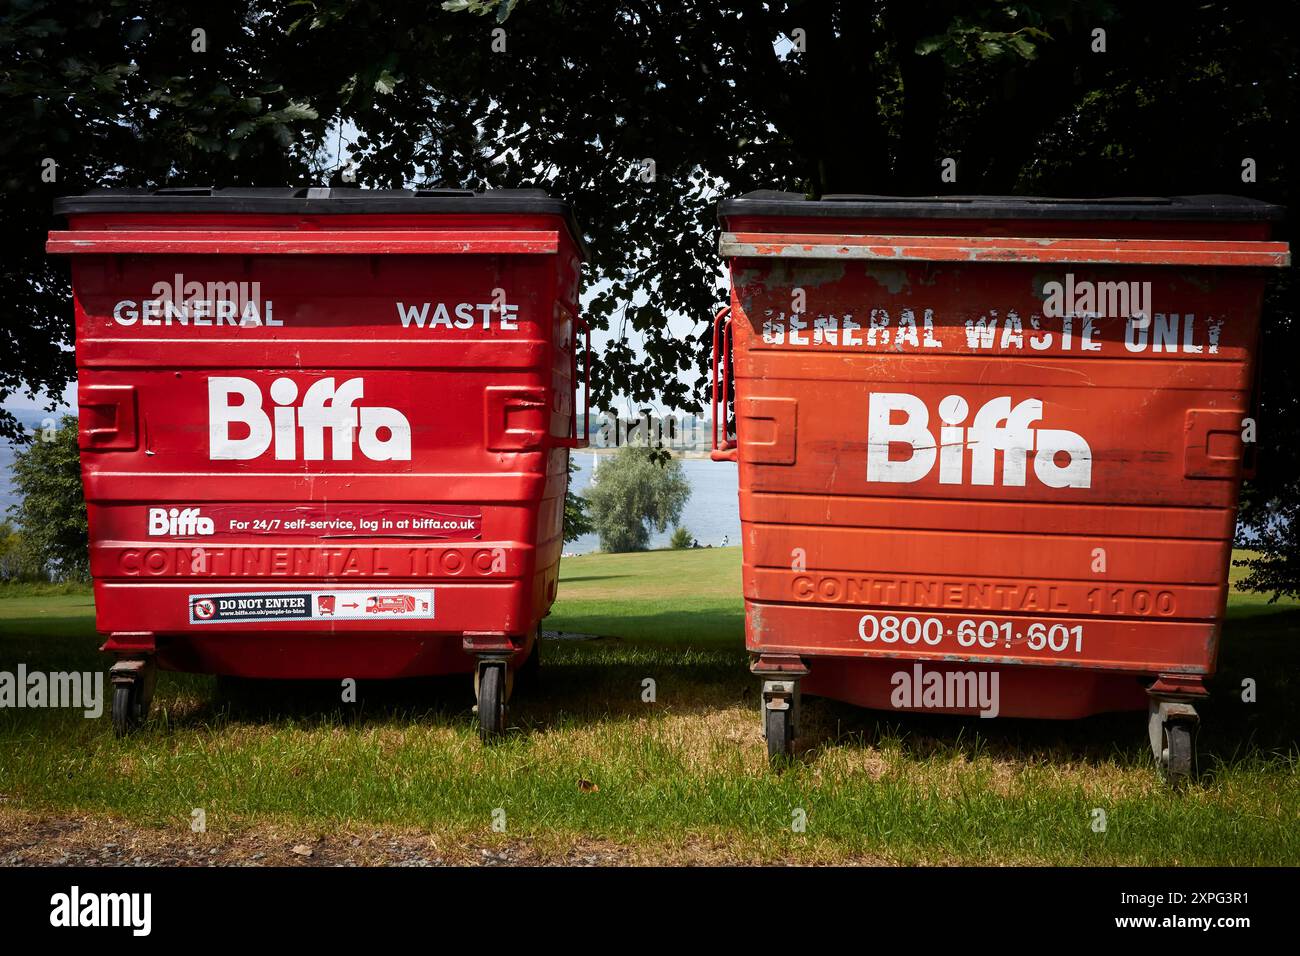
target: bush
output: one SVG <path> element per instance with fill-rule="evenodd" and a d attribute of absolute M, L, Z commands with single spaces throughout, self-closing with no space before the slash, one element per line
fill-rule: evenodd
<path fill-rule="evenodd" d="M 595 530 L 586 509 L 586 500 L 569 490 L 572 474 L 581 469 L 570 456 L 568 467 L 569 480 L 566 484 L 563 524 L 563 540 L 567 543 Z"/>
<path fill-rule="evenodd" d="M 675 550 L 690 549 L 695 538 L 687 528 L 677 525 L 670 540 L 670 547 Z"/>
<path fill-rule="evenodd" d="M 40 561 L 34 557 L 23 536 L 8 519 L 0 519 L 0 582 L 6 583 L 23 582 L 47 582 L 50 577 Z"/>
<path fill-rule="evenodd" d="M 1247 529 L 1244 521 L 1239 519 L 1236 546 L 1251 552 L 1244 558 L 1234 561 L 1235 565 L 1247 568 L 1248 572 L 1240 583 L 1242 588 L 1265 593 L 1272 592 L 1270 600 L 1300 598 L 1300 498 L 1273 499 L 1254 510 L 1253 515 L 1259 523 Z"/>
<path fill-rule="evenodd" d="M 20 526 L 25 549 L 37 566 L 51 569 L 58 580 L 80 581 L 89 579 L 88 524 L 81 479 L 77 419 L 67 414 L 53 433 L 37 435 L 27 447 L 17 451 L 12 470 L 13 486 L 23 496 L 22 501 L 8 510 Z"/>
<path fill-rule="evenodd" d="M 626 446 L 602 463 L 595 483 L 584 492 L 594 526 L 600 538 L 601 550 L 610 553 L 646 550 L 652 529 L 661 532 L 680 519 L 682 509 L 690 496 L 690 489 L 680 462 L 644 446 Z"/>

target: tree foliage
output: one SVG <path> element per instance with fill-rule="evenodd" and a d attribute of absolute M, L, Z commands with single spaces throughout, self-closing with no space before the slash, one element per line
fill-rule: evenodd
<path fill-rule="evenodd" d="M 52 199 L 98 186 L 224 185 L 299 182 L 312 175 L 316 148 L 303 145 L 307 139 L 322 144 L 327 124 L 303 99 L 316 93 L 314 51 L 304 49 L 285 32 L 296 17 L 291 2 L 211 4 L 198 13 L 194 5 L 170 0 L 14 0 L 0 16 L 0 186 L 1 243 L 0 296 L 5 312 L 0 328 L 0 400 L 16 391 L 43 391 L 57 398 L 73 376 L 71 299 L 66 260 L 44 255 L 45 234 L 53 226 Z M 9 414 L 0 415 L 0 437 L 22 439 L 19 423 Z M 195 29 L 202 30 L 203 52 L 196 52 Z"/>
<path fill-rule="evenodd" d="M 33 556 L 22 535 L 8 519 L 0 519 L 0 582 L 24 582 L 49 580 L 43 564 Z"/>
<path fill-rule="evenodd" d="M 566 543 L 576 540 L 584 535 L 592 533 L 595 529 L 587 512 L 587 504 L 583 497 L 571 491 L 566 483 L 563 524 L 563 539 Z M 569 461 L 568 472 L 571 482 L 573 473 L 581 469 L 571 457 Z"/>
<path fill-rule="evenodd" d="M 615 395 L 689 409 L 703 397 L 708 318 L 723 294 L 714 208 L 717 198 L 763 187 L 825 193 L 1111 195 L 1228 192 L 1294 205 L 1295 108 L 1300 98 L 1296 25 L 1256 4 L 1165 0 L 1120 5 L 1106 0 L 737 0 L 449 0 L 440 8 L 401 0 L 236 1 L 211 11 L 168 0 L 24 0 L 11 4 L 0 25 L 0 94 L 8 123 L 0 133 L 5 253 L 0 280 L 8 311 L 0 396 L 24 385 L 58 392 L 71 376 L 67 266 L 47 261 L 41 249 L 51 197 L 93 185 L 341 183 L 338 153 L 345 130 L 359 185 L 538 186 L 572 201 L 592 247 L 588 318 L 611 337 L 593 366 L 593 407 L 607 407 Z M 1254 525 L 1300 501 L 1300 378 L 1288 372 L 1298 344 L 1296 285 L 1290 272 L 1272 286 L 1265 305 L 1259 477 L 1245 493 L 1243 520 Z M 1264 545 L 1282 560 L 1282 576 L 1296 582 L 1300 531 L 1292 521 Z M 58 182 L 40 181 L 41 161 L 58 159 Z M 191 51 L 195 27 L 207 29 L 207 53 Z M 686 335 L 671 332 L 666 315 L 694 321 Z M 944 158 L 957 160 L 954 184 L 938 177 Z M 1241 179 L 1246 158 L 1256 162 L 1257 183 Z"/>
<path fill-rule="evenodd" d="M 690 496 L 691 490 L 679 460 L 656 455 L 653 449 L 641 446 L 626 446 L 604 459 L 596 480 L 584 492 L 594 526 L 599 535 L 601 550 L 610 553 L 646 550 L 652 530 L 662 532 L 670 525 L 680 520 L 681 512 Z"/>
<path fill-rule="evenodd" d="M 88 537 L 88 520 L 81 481 L 77 421 L 73 416 L 64 416 L 58 428 L 49 439 L 37 439 L 16 454 L 12 472 L 13 485 L 23 499 L 9 510 L 21 529 L 23 544 L 34 562 L 63 580 L 83 580 L 89 578 Z"/>

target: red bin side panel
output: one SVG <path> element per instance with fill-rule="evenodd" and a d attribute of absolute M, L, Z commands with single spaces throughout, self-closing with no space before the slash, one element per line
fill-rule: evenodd
<path fill-rule="evenodd" d="M 77 215 L 59 243 L 77 246 L 74 263 L 82 459 L 89 518 L 98 628 L 118 648 L 152 643 L 163 666 L 238 675 L 290 677 L 388 677 L 469 671 L 474 661 L 460 646 L 465 631 L 509 634 L 523 655 L 555 596 L 572 403 L 573 334 L 581 257 L 562 220 L 552 216 L 164 216 L 117 214 Z M 184 230 L 199 231 L 212 250 L 191 244 Z M 392 248 L 384 235 L 397 235 L 410 247 Z"/>
<path fill-rule="evenodd" d="M 1137 259 L 1058 261 L 1041 241 L 1007 238 L 907 240 L 908 248 L 941 252 L 919 262 L 860 238 L 880 233 L 877 222 L 804 222 L 801 235 L 783 219 L 727 222 L 731 272 L 747 646 L 754 654 L 802 656 L 811 668 L 806 689 L 876 706 L 888 706 L 890 674 L 906 661 L 1010 667 L 1011 712 L 1063 717 L 1143 703 L 1136 680 L 1122 692 L 1081 672 L 1140 675 L 1213 673 L 1223 614 L 1264 271 L 1161 256 L 1176 242 L 1149 229 Z M 1285 245 L 1241 240 L 1235 248 L 1255 266 L 1285 261 Z M 998 223 L 1009 236 L 1079 232 L 1080 224 Z M 1048 678 L 1042 668 L 1067 669 L 1075 679 Z M 1112 223 L 1092 222 L 1092 235 L 1105 238 Z M 947 232 L 988 230 L 950 221 Z M 954 258 L 951 250 L 969 246 L 979 252 Z"/>

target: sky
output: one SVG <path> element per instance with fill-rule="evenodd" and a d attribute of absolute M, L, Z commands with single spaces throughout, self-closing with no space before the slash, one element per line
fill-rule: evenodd
<path fill-rule="evenodd" d="M 3 403 L 3 408 L 11 412 L 23 422 L 30 424 L 51 415 L 56 417 L 63 413 L 76 413 L 76 385 L 72 382 L 59 397 L 57 408 L 52 412 L 47 411 L 48 396 L 42 393 L 35 399 L 29 397 L 24 393 L 16 393 L 9 396 Z"/>

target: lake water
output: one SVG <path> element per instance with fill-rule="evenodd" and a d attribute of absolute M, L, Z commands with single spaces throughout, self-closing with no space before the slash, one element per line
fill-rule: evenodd
<path fill-rule="evenodd" d="M 738 512 L 738 471 L 735 462 L 714 462 L 708 459 L 680 459 L 692 492 L 683 510 L 681 523 L 690 530 L 701 545 L 721 546 L 724 542 L 733 546 L 740 544 L 740 526 Z M 19 500 L 10 481 L 14 450 L 8 443 L 0 442 L 0 518 L 5 517 L 5 509 Z M 571 453 L 579 468 L 572 477 L 571 490 L 578 494 L 589 485 L 592 469 L 593 453 L 580 451 Z M 594 533 L 565 544 L 565 552 L 588 553 L 599 550 L 598 538 Z M 652 532 L 651 548 L 668 548 L 672 531 L 671 527 L 661 534 Z"/>
<path fill-rule="evenodd" d="M 738 510 L 738 470 L 735 462 L 717 462 L 707 459 L 686 458 L 681 460 L 686 479 L 690 484 L 692 493 L 683 510 L 681 522 L 703 546 L 739 545 L 740 541 L 740 524 Z M 590 484 L 594 453 L 578 451 L 571 454 L 579 469 L 572 475 L 570 490 L 578 494 Z M 591 534 L 565 544 L 565 552 L 588 553 L 599 550 L 598 536 Z M 652 532 L 650 548 L 668 548 L 673 528 L 669 527 L 664 533 Z"/>

